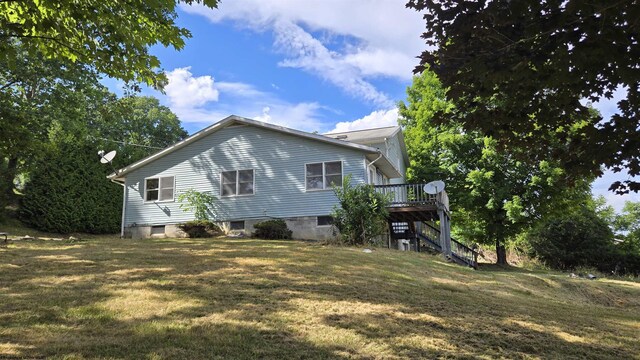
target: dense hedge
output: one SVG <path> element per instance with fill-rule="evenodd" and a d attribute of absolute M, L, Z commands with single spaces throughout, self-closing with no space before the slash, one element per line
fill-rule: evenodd
<path fill-rule="evenodd" d="M 37 161 L 26 185 L 19 213 L 21 220 L 27 224 L 39 230 L 66 234 L 74 232 L 80 232 L 97 234 L 102 233 L 118 233 L 120 228 L 122 200 L 122 187 L 109 181 L 106 177 L 112 170 L 110 166 L 101 164 L 95 148 L 89 144 L 63 143 L 49 150 L 46 155 Z"/>
<path fill-rule="evenodd" d="M 254 227 L 256 230 L 253 235 L 254 236 L 261 239 L 292 239 L 292 231 L 288 229 L 285 221 L 281 219 L 273 219 L 271 220 L 263 221 L 255 224 Z"/>

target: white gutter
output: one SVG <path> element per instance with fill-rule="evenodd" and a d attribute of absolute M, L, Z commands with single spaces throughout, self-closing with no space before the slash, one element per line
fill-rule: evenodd
<path fill-rule="evenodd" d="M 120 239 L 124 238 L 124 225 L 125 217 L 126 205 L 127 189 L 125 184 L 114 180 L 115 179 L 110 179 L 110 181 L 116 184 L 123 186 L 123 202 L 122 209 L 121 226 L 121 230 Z"/>

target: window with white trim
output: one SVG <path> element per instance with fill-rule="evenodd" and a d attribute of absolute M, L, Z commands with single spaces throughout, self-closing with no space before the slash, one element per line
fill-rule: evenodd
<path fill-rule="evenodd" d="M 225 171 L 221 173 L 221 196 L 254 195 L 254 169 L 244 170 Z"/>
<path fill-rule="evenodd" d="M 326 162 L 306 164 L 305 174 L 306 190 L 320 190 L 329 189 L 333 186 L 342 186 L 342 161 L 335 161 L 333 162 Z"/>
<path fill-rule="evenodd" d="M 175 180 L 173 175 L 168 177 L 163 177 L 149 178 L 145 179 L 145 201 L 151 202 L 152 201 L 170 201 L 174 200 L 174 190 Z"/>

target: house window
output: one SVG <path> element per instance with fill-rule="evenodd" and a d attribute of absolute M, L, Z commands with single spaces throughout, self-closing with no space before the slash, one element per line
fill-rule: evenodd
<path fill-rule="evenodd" d="M 317 219 L 317 226 L 328 226 L 333 225 L 334 221 L 333 217 L 331 216 L 318 216 Z"/>
<path fill-rule="evenodd" d="M 145 181 L 145 201 L 170 201 L 174 200 L 174 185 L 175 183 L 173 176 L 168 177 L 147 178 Z"/>
<path fill-rule="evenodd" d="M 244 230 L 245 228 L 245 222 L 243 221 L 231 221 L 229 226 L 230 230 Z"/>
<path fill-rule="evenodd" d="M 306 164 L 306 190 L 318 190 L 329 189 L 333 186 L 342 186 L 342 161 L 336 161 L 334 162 L 327 162 Z"/>
<path fill-rule="evenodd" d="M 254 194 L 254 169 L 249 170 L 238 170 L 221 172 L 221 196 L 250 195 Z"/>

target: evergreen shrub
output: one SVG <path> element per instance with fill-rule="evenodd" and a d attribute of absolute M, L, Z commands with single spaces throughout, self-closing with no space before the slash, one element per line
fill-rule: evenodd
<path fill-rule="evenodd" d="M 51 147 L 36 163 L 25 188 L 20 207 L 19 216 L 24 223 L 38 230 L 65 234 L 77 232 L 97 234 L 118 233 L 120 228 L 122 205 L 122 187 L 109 181 L 106 177 L 112 170 L 109 166 L 100 163 L 96 150 L 92 145 L 84 143 L 63 142 Z"/>
<path fill-rule="evenodd" d="M 256 230 L 253 234 L 253 236 L 262 239 L 292 239 L 292 231 L 288 229 L 287 225 L 285 221 L 281 219 L 270 219 L 272 220 L 263 221 L 255 224 L 254 227 Z"/>

